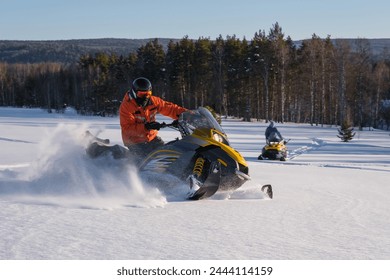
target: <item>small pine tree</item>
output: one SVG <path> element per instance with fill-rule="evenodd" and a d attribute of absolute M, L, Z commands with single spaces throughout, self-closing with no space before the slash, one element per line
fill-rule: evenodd
<path fill-rule="evenodd" d="M 349 121 L 344 121 L 339 129 L 338 128 L 339 135 L 337 135 L 343 142 L 347 142 L 351 140 L 352 140 L 355 135 L 354 128 L 347 122 Z"/>

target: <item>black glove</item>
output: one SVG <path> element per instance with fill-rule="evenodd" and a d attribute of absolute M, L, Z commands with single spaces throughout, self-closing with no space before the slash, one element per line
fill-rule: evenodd
<path fill-rule="evenodd" d="M 179 123 L 179 121 L 178 120 L 174 120 L 171 124 L 172 126 L 177 127 L 178 127 Z"/>
<path fill-rule="evenodd" d="M 149 123 L 145 123 L 145 128 L 148 130 L 158 130 L 160 129 L 162 125 L 160 123 L 156 122 L 147 122 Z"/>

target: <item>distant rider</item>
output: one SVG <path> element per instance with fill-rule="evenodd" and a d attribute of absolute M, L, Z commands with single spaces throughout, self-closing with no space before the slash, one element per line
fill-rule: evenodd
<path fill-rule="evenodd" d="M 176 120 L 186 109 L 170 102 L 165 101 L 157 96 L 152 96 L 152 84 L 147 78 L 141 77 L 133 81 L 131 89 L 126 92 L 119 109 L 120 117 L 120 123 L 123 143 L 129 150 L 133 154 L 141 158 L 145 156 L 153 150 L 164 144 L 163 140 L 157 135 L 161 125 L 156 120 L 156 114 L 159 113 Z"/>
<path fill-rule="evenodd" d="M 270 123 L 265 132 L 266 143 L 268 144 L 271 142 L 279 142 L 283 140 L 283 138 L 282 136 L 276 127 L 274 121 L 270 121 Z"/>

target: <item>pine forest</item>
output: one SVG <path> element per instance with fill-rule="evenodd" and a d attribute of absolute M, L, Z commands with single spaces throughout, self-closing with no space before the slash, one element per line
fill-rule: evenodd
<path fill-rule="evenodd" d="M 314 35 L 297 46 L 290 37 L 285 37 L 280 26 L 276 22 L 268 32 L 262 31 L 255 33 L 252 39 L 239 39 L 235 36 L 220 37 L 213 40 L 208 38 L 172 40 L 164 47 L 158 39 L 150 40 L 136 50 L 126 55 L 106 52 L 95 52 L 81 55 L 76 63 L 43 62 L 39 63 L 12 63 L 0 62 L 0 106 L 20 106 L 45 108 L 50 112 L 63 110 L 67 106 L 74 107 L 80 114 L 110 116 L 116 115 L 125 92 L 130 88 L 132 80 L 141 76 L 148 78 L 153 83 L 153 94 L 190 109 L 205 105 L 213 108 L 219 115 L 236 117 L 248 121 L 255 119 L 268 121 L 309 123 L 313 125 L 340 125 L 346 121 L 356 127 L 390 128 L 390 55 L 386 49 L 378 56 L 374 57 L 368 39 L 358 39 L 352 42 L 344 40 L 331 40 L 330 36 L 323 38 Z"/>

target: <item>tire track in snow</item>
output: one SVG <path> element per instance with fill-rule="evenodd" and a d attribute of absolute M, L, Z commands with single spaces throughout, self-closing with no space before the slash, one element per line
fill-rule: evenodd
<path fill-rule="evenodd" d="M 317 138 L 312 138 L 312 144 L 310 145 L 300 147 L 288 153 L 288 155 L 287 160 L 291 160 L 298 156 L 299 156 L 312 150 L 316 150 L 320 148 L 325 145 L 326 145 L 326 142 L 321 139 Z"/>
<path fill-rule="evenodd" d="M 31 165 L 32 164 L 28 162 L 26 163 L 22 163 L 8 164 L 4 165 L 6 164 L 0 164 L 0 171 L 12 169 L 27 167 Z"/>

